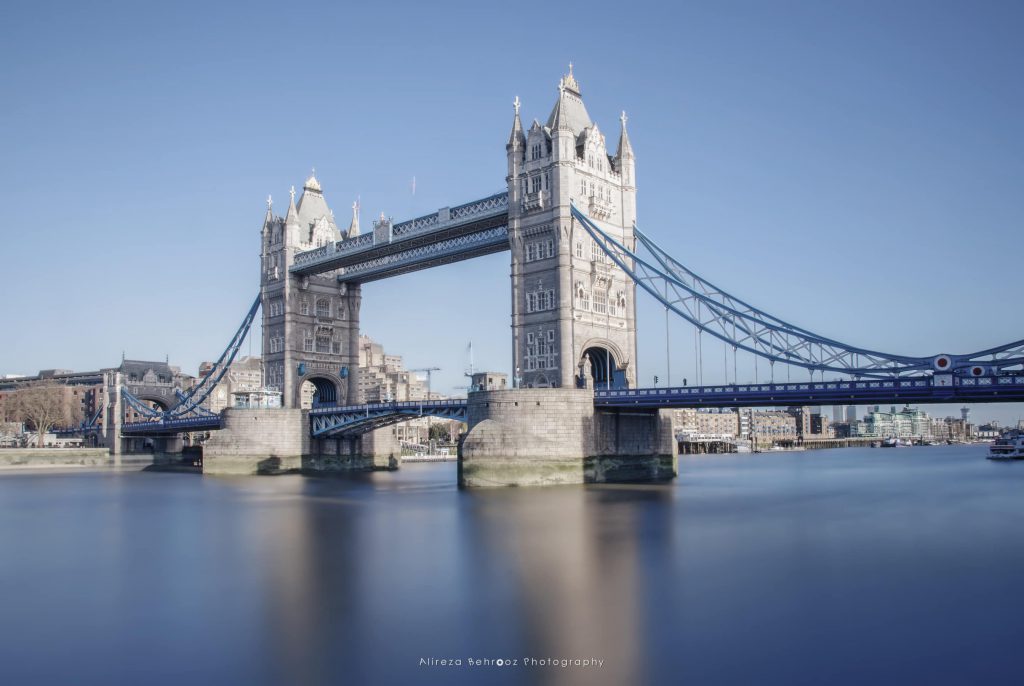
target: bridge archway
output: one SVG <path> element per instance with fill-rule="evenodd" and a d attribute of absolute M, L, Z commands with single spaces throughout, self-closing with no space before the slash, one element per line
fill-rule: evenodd
<path fill-rule="evenodd" d="M 625 371 L 620 367 L 615 351 L 603 345 L 589 345 L 584 349 L 580 360 L 581 378 L 585 380 L 587 386 L 593 389 L 623 389 L 628 387 Z"/>
<path fill-rule="evenodd" d="M 338 385 L 334 380 L 320 376 L 306 378 L 302 383 L 299 389 L 299 401 L 296 406 L 307 409 L 321 405 L 337 404 L 339 400 Z"/>

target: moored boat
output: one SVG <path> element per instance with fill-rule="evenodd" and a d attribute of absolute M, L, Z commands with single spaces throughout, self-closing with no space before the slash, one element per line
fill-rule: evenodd
<path fill-rule="evenodd" d="M 989 450 L 988 459 L 993 460 L 1017 460 L 1024 459 L 1024 432 L 1016 430 L 1012 430 L 1005 433 L 991 444 Z"/>

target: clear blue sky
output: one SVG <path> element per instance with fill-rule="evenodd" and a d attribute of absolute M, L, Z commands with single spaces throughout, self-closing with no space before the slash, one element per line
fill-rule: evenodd
<path fill-rule="evenodd" d="M 382 210 L 398 219 L 503 190 L 512 97 L 519 95 L 527 121 L 548 116 L 560 77 L 571 59 L 591 115 L 614 140 L 619 110 L 627 110 L 637 162 L 640 226 L 696 271 L 779 317 L 849 343 L 900 353 L 968 352 L 1022 337 L 1021 225 L 1024 218 L 1024 43 L 1020 39 L 1024 5 L 1013 2 L 900 2 L 779 2 L 490 4 L 486 3 L 214 3 L 18 3 L 5 10 L 0 57 L 0 196 L 4 209 L 0 373 L 32 373 L 47 366 L 86 369 L 117 364 L 123 349 L 131 358 L 170 359 L 190 372 L 222 349 L 257 290 L 259 231 L 268 192 L 283 212 L 289 186 L 299 186 L 315 165 L 327 199 L 341 218 L 361 195 L 365 223 Z M 507 371 L 510 364 L 508 269 L 504 254 L 365 286 L 362 328 L 414 367 L 440 365 L 434 389 L 450 393 L 461 384 L 466 340 L 473 338 L 478 366 Z M 664 316 L 651 302 L 640 301 L 640 380 L 665 373 Z M 673 381 L 692 375 L 692 330 L 673 327 Z M 722 360 L 705 345 L 705 380 L 721 379 Z M 975 408 L 975 416 L 1017 419 L 1020 407 Z"/>

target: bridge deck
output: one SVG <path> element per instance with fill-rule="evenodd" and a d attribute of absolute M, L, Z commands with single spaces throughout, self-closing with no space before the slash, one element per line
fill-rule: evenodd
<path fill-rule="evenodd" d="M 121 431 L 122 435 L 151 435 L 172 434 L 198 431 L 217 430 L 221 428 L 221 420 L 219 416 L 202 416 L 179 419 L 126 423 L 122 425 Z"/>
<path fill-rule="evenodd" d="M 339 281 L 366 282 L 508 249 L 507 223 L 508 199 L 507 191 L 452 208 L 443 208 L 436 213 L 393 225 L 387 235 L 378 230 L 298 254 L 289 272 L 299 275 L 308 275 L 340 270 Z"/>
<path fill-rule="evenodd" d="M 913 377 L 894 380 L 838 381 L 806 383 L 749 384 L 667 388 L 644 388 L 621 390 L 596 390 L 595 405 L 601 407 L 639 407 L 660 408 L 683 407 L 753 407 L 842 404 L 847 405 L 863 405 L 887 403 L 923 403 L 930 404 L 953 403 L 1024 402 L 1024 374 L 961 378 L 951 376 L 950 383 L 942 385 L 931 376 Z"/>

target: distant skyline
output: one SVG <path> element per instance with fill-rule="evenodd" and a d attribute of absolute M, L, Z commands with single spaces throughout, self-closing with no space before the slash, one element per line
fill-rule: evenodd
<path fill-rule="evenodd" d="M 0 374 L 33 374 L 42 368 L 96 369 L 128 359 L 169 359 L 189 374 L 221 352 L 257 291 L 259 234 L 268 193 L 280 214 L 313 166 L 341 226 L 359 197 L 364 231 L 381 211 L 399 221 L 505 189 L 505 149 L 516 96 L 525 122 L 547 118 L 570 60 L 592 117 L 612 141 L 625 109 L 637 161 L 639 226 L 693 270 L 774 315 L 850 344 L 902 354 L 966 353 L 1024 337 L 1018 314 L 1024 293 L 1018 265 L 1024 213 L 1024 153 L 1021 25 L 1024 7 L 1016 3 L 682 3 L 558 3 L 535 13 L 466 3 L 400 3 L 347 7 L 309 2 L 296 9 L 282 5 L 176 3 L 149 7 L 129 3 L 16 5 L 5 12 L 6 38 L 1 46 L 0 196 L 5 208 Z M 414 367 L 439 366 L 433 389 L 450 395 L 465 385 L 466 343 L 473 339 L 476 367 L 512 373 L 507 253 L 365 285 L 361 329 Z M 639 301 L 639 381 L 667 380 L 664 311 L 646 297 Z M 693 329 L 671 323 L 672 383 L 694 378 Z M 715 383 L 732 374 L 731 354 L 704 340 L 704 379 Z M 972 418 L 1017 421 L 1024 407 L 974 405 Z M 958 414 L 958 406 L 923 406 L 934 415 Z M 740 360 L 740 381 L 754 379 Z"/>

